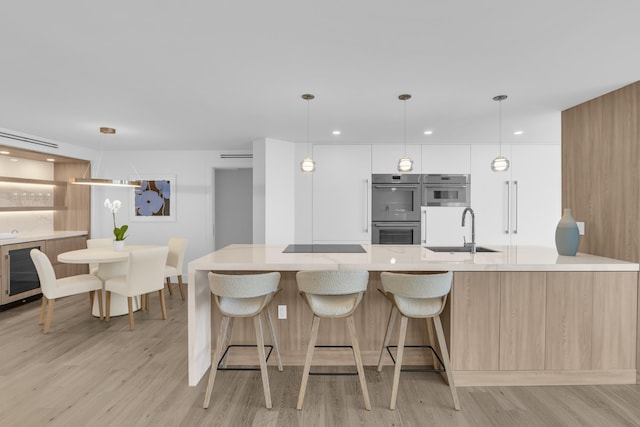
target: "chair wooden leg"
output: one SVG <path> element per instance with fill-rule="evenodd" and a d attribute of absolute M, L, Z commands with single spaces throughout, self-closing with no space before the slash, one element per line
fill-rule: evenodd
<path fill-rule="evenodd" d="M 166 308 L 164 294 L 164 289 L 161 289 L 157 292 L 159 292 L 160 306 L 161 306 L 162 318 L 164 320 L 166 320 L 167 316 L 166 315 Z"/>
<path fill-rule="evenodd" d="M 395 366 L 392 390 L 390 405 L 390 409 L 394 410 L 396 406 L 397 395 L 401 370 L 406 335 L 408 320 L 409 319 L 401 314 L 401 318 L 399 338 Z"/>
<path fill-rule="evenodd" d="M 111 295 L 111 291 L 106 291 L 106 316 L 105 318 L 107 322 L 110 321 L 110 315 Z"/>
<path fill-rule="evenodd" d="M 48 301 L 44 294 L 42 296 L 41 308 L 39 314 L 38 325 L 42 325 L 44 322 L 46 308 L 47 302 Z"/>
<path fill-rule="evenodd" d="M 320 318 L 314 315 L 313 320 L 311 331 L 311 335 L 307 351 L 301 384 L 297 404 L 297 409 L 301 410 L 303 405 L 310 369 L 312 359 L 317 338 L 319 327 Z"/>
<path fill-rule="evenodd" d="M 267 323 L 269 328 L 272 340 L 273 345 L 275 349 L 277 362 L 278 366 L 278 370 L 281 372 L 283 371 L 283 367 L 280 354 L 278 342 L 273 324 L 272 317 L 270 312 L 268 308 L 265 309 Z"/>
<path fill-rule="evenodd" d="M 133 315 L 132 298 L 130 295 L 128 298 L 127 296 L 128 308 L 128 314 L 130 327 L 130 331 L 133 331 L 134 329 L 134 319 Z"/>
<path fill-rule="evenodd" d="M 169 292 L 169 293 L 172 297 L 173 293 L 171 279 L 170 277 L 166 277 L 166 282 Z"/>
<path fill-rule="evenodd" d="M 433 365 L 434 369 L 441 369 L 441 367 L 437 357 L 435 353 L 439 347 L 435 339 L 435 335 L 433 327 L 433 322 L 432 318 L 426 318 L 425 320 L 426 324 L 429 342 L 433 349 L 432 354 Z"/>
<path fill-rule="evenodd" d="M 97 296 L 98 303 L 99 307 L 99 316 L 100 320 L 103 320 L 104 316 L 103 307 L 102 290 L 100 289 L 101 290 L 96 290 L 95 293 Z"/>
<path fill-rule="evenodd" d="M 225 333 L 225 338 L 221 350 L 220 354 L 222 355 L 231 342 L 233 326 L 234 324 L 234 318 L 230 316 L 228 326 Z M 229 353 L 228 351 L 224 356 L 224 358 L 220 360 L 221 366 L 226 369 Z"/>
<path fill-rule="evenodd" d="M 182 281 L 182 275 L 178 275 L 177 277 L 178 281 L 178 285 L 181 297 L 184 302 L 185 299 L 183 282 Z"/>
<path fill-rule="evenodd" d="M 229 317 L 223 316 L 220 326 L 219 333 L 217 339 L 216 347 L 212 353 L 210 372 L 207 387 L 203 404 L 203 408 L 207 409 L 209 406 L 213 386 L 215 381 L 219 359 L 222 353 L 223 345 L 225 341 L 227 333 L 227 328 L 229 324 Z"/>
<path fill-rule="evenodd" d="M 140 296 L 140 307 L 141 311 L 145 311 L 147 308 L 148 301 L 147 296 L 147 294 L 143 294 L 141 295 Z"/>
<path fill-rule="evenodd" d="M 268 374 L 266 363 L 266 356 L 264 346 L 264 339 L 261 318 L 261 313 L 253 317 L 256 336 L 256 341 L 263 385 L 263 388 L 265 399 L 266 408 L 271 409 L 272 407 Z"/>
<path fill-rule="evenodd" d="M 378 364 L 377 369 L 378 372 L 381 372 L 383 366 L 384 356 L 386 352 L 386 349 L 389 344 L 392 332 L 395 325 L 395 321 L 397 316 L 398 311 L 394 304 L 391 310 L 388 322 L 387 328 L 384 339 L 382 347 L 380 352 Z"/>
<path fill-rule="evenodd" d="M 450 364 L 450 360 L 442 326 L 441 320 L 439 316 L 433 317 L 435 329 L 441 352 L 441 355 L 447 377 L 447 379 L 451 392 L 454 404 L 454 408 L 457 410 L 460 410 L 460 406 L 453 375 Z"/>
<path fill-rule="evenodd" d="M 364 400 L 365 407 L 367 410 L 371 410 L 371 406 L 369 396 L 360 350 L 356 332 L 355 324 L 352 316 L 348 316 L 346 320 L 349 328 L 355 360 L 359 378 Z"/>
<path fill-rule="evenodd" d="M 92 311 L 94 302 L 94 294 L 93 292 L 89 292 L 90 309 L 90 311 Z"/>
<path fill-rule="evenodd" d="M 43 330 L 44 335 L 45 334 L 49 331 L 52 321 L 55 303 L 55 299 L 49 299 L 48 302 L 47 314 L 46 319 Z"/>

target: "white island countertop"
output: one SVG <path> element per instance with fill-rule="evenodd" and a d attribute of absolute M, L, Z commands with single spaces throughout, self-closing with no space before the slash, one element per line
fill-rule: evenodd
<path fill-rule="evenodd" d="M 283 253 L 286 245 L 234 244 L 204 256 L 189 263 L 189 270 L 248 271 L 260 271 L 267 270 L 282 271 L 348 269 L 362 269 L 370 271 L 565 271 L 639 271 L 640 264 L 580 253 L 575 256 L 559 256 L 555 248 L 528 246 L 484 246 L 498 251 L 473 254 L 467 253 L 449 253 L 435 252 L 417 245 L 362 245 L 367 253 Z"/>

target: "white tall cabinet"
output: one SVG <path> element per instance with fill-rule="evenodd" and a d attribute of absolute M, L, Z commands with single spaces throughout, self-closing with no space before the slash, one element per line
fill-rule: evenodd
<path fill-rule="evenodd" d="M 370 226 L 370 213 L 371 197 L 370 193 L 371 165 L 371 145 L 313 145 L 313 157 L 317 164 L 317 168 L 313 176 L 313 212 L 312 225 L 313 233 L 312 238 L 314 243 L 352 243 L 365 244 L 371 242 Z"/>
<path fill-rule="evenodd" d="M 561 154 L 559 145 L 531 145 L 503 144 L 502 152 L 511 162 L 508 172 L 492 172 L 490 163 L 499 153 L 499 145 L 471 145 L 471 205 L 476 215 L 476 241 L 481 244 L 498 244 L 555 246 L 555 228 L 561 215 Z"/>

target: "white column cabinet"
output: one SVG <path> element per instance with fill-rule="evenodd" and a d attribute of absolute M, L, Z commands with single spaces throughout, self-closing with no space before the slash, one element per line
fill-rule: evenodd
<path fill-rule="evenodd" d="M 399 173 L 397 168 L 399 159 L 405 155 L 405 149 L 403 144 L 376 144 L 371 146 L 372 163 L 372 174 L 395 174 Z M 422 145 L 407 145 L 406 150 L 406 154 L 414 161 L 413 170 L 408 173 L 418 174 L 422 173 L 422 166 L 421 162 L 422 156 Z"/>
<path fill-rule="evenodd" d="M 470 145 L 466 144 L 454 144 L 450 145 L 440 144 L 426 144 L 422 146 L 422 173 L 427 174 L 469 174 L 471 169 L 471 160 Z"/>
<path fill-rule="evenodd" d="M 313 157 L 317 164 L 313 177 L 313 214 L 312 225 L 313 233 L 312 238 L 314 243 L 370 243 L 371 239 L 370 230 L 371 225 L 370 213 L 371 145 L 313 145 Z"/>
<path fill-rule="evenodd" d="M 502 152 L 510 161 L 510 169 L 506 172 L 492 172 L 490 163 L 499 153 L 499 145 L 472 145 L 471 186 L 471 205 L 476 214 L 476 241 L 481 244 L 509 244 L 554 246 L 555 228 L 561 213 L 561 154 L 559 145 L 529 145 L 503 144 Z"/>

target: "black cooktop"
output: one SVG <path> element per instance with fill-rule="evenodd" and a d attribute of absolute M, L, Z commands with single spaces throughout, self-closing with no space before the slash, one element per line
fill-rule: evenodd
<path fill-rule="evenodd" d="M 357 244 L 289 244 L 282 253 L 367 253 L 362 246 Z"/>

